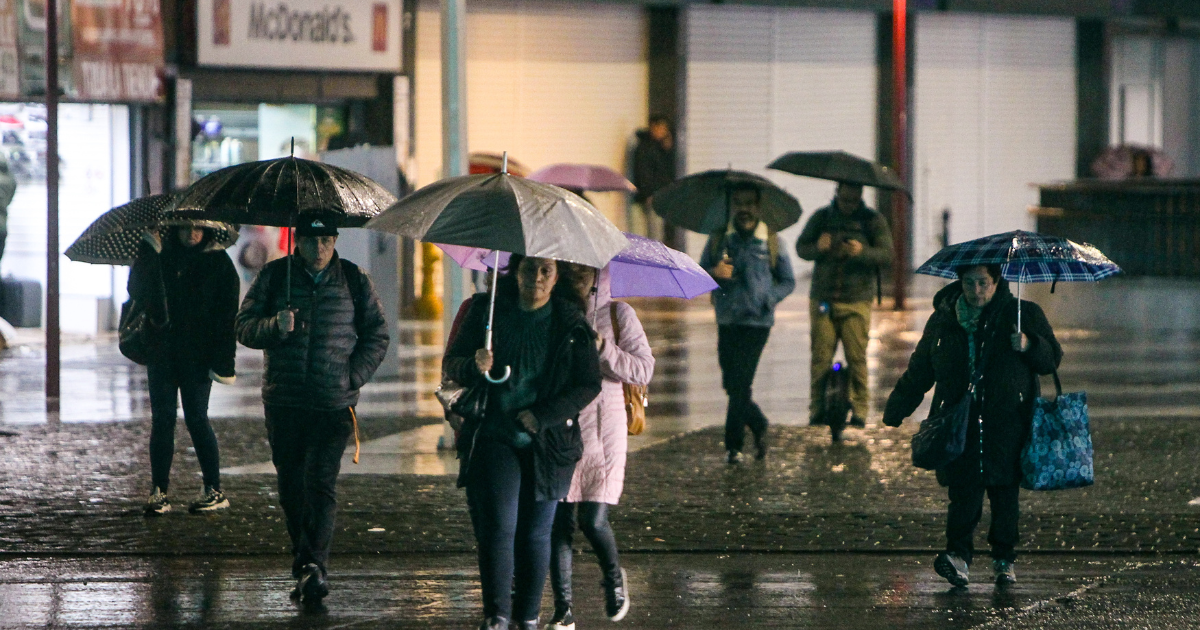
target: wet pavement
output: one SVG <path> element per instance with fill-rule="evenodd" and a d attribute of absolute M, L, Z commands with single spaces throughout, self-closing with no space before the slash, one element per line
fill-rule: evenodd
<path fill-rule="evenodd" d="M 1088 628 L 1123 627 L 1091 610 L 1105 607 L 1162 621 L 1145 627 L 1170 627 L 1196 606 L 1192 593 L 1200 591 L 1200 505 L 1188 504 L 1200 496 L 1200 328 L 1186 318 L 1156 319 L 1154 328 L 1130 327 L 1108 314 L 1089 320 L 1078 312 L 1096 297 L 1074 288 L 1034 296 L 1046 307 L 1066 352 L 1060 375 L 1067 390 L 1088 390 L 1097 456 L 1097 486 L 1063 493 L 1022 493 L 1021 584 L 1001 593 L 985 583 L 953 594 L 928 565 L 942 542 L 945 496 L 931 475 L 908 465 L 911 422 L 900 429 L 883 429 L 874 413 L 866 430 L 849 429 L 842 444 L 833 444 L 821 428 L 807 427 L 808 325 L 803 287 L 782 306 L 756 380 L 756 398 L 773 422 L 771 455 L 765 463 L 724 464 L 720 441 L 725 402 L 716 366 L 715 325 L 707 301 L 636 303 L 658 359 L 646 434 L 632 439 L 625 496 L 611 517 L 639 598 L 627 627 L 951 627 L 1076 627 L 1074 619 L 1093 619 Z M 0 430 L 17 434 L 0 439 L 0 627 L 469 627 L 479 608 L 472 538 L 452 454 L 437 447 L 446 438 L 432 394 L 439 368 L 438 327 L 409 321 L 402 327 L 401 378 L 367 385 L 359 410 L 363 464 L 344 463 L 333 568 L 336 589 L 324 614 L 301 613 L 286 599 L 286 543 L 261 415 L 261 354 L 239 348 L 237 386 L 214 386 L 211 412 L 222 449 L 223 485 L 234 506 L 223 514 L 142 519 L 139 508 L 148 493 L 148 407 L 143 370 L 121 359 L 111 339 L 75 340 L 64 346 L 63 410 L 56 418 L 41 409 L 41 348 L 30 331 L 0 358 Z M 877 311 L 869 350 L 874 405 L 878 409 L 903 370 L 929 311 L 929 300 L 917 298 L 906 312 Z M 199 474 L 181 421 L 171 487 L 178 506 L 199 489 Z M 603 623 L 595 567 L 577 561 L 579 592 L 583 628 Z M 1171 286 L 1170 295 L 1186 302 L 1200 293 L 1197 285 Z M 1135 282 L 1131 288 L 1161 302 L 1163 293 Z"/>

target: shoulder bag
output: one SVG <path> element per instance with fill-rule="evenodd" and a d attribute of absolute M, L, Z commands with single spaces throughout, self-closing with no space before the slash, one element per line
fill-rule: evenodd
<path fill-rule="evenodd" d="M 628 435 L 639 435 L 644 431 L 646 418 L 645 413 L 645 408 L 648 404 L 648 386 L 622 383 L 627 420 Z M 610 316 L 614 334 L 614 341 L 619 347 L 620 335 L 620 328 L 617 313 L 617 303 L 613 301 L 610 305 Z"/>

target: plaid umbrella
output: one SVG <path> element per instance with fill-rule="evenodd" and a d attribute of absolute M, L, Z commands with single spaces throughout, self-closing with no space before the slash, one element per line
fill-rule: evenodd
<path fill-rule="evenodd" d="M 138 248 L 145 232 L 155 230 L 162 226 L 191 226 L 209 228 L 213 233 L 212 247 L 224 249 L 235 243 L 238 238 L 238 231 L 229 224 L 215 221 L 164 220 L 164 214 L 175 206 L 178 196 L 171 194 L 159 194 L 140 198 L 106 212 L 90 225 L 64 253 L 70 260 L 95 264 L 122 265 L 132 265 L 137 256 Z"/>
<path fill-rule="evenodd" d="M 946 247 L 917 268 L 917 273 L 952 279 L 958 279 L 955 269 L 959 267 L 998 264 L 1005 279 L 1017 282 L 1019 299 L 1021 283 L 1030 282 L 1076 282 L 1097 281 L 1121 272 L 1120 268 L 1092 245 L 1076 243 L 1065 238 L 1018 230 L 984 237 Z"/>

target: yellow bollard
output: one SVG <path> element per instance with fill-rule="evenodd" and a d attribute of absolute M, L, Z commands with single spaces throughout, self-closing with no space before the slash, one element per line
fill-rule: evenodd
<path fill-rule="evenodd" d="M 429 321 L 441 319 L 443 311 L 443 302 L 437 294 L 435 287 L 435 276 L 441 257 L 441 253 L 436 246 L 430 243 L 421 243 L 422 261 L 421 297 L 415 303 L 414 313 L 417 319 Z"/>

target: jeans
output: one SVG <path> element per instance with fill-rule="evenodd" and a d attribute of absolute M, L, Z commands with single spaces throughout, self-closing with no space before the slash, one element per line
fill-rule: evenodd
<path fill-rule="evenodd" d="M 352 431 L 350 408 L 323 410 L 267 405 L 265 409 L 266 425 L 278 482 L 280 504 L 284 511 L 293 554 L 293 575 L 298 577 L 300 569 L 308 563 L 316 564 L 325 575 L 333 535 L 336 510 L 336 484 L 343 454 Z"/>
<path fill-rule="evenodd" d="M 585 501 L 577 503 L 560 502 L 557 507 L 552 532 L 553 559 L 550 565 L 552 586 L 556 608 L 570 608 L 573 602 L 572 573 L 573 536 L 576 528 L 580 529 L 591 545 L 599 563 L 603 579 L 610 584 L 620 577 L 618 553 L 615 537 L 608 519 L 609 504 Z"/>
<path fill-rule="evenodd" d="M 469 510 L 478 547 L 484 618 L 499 616 L 518 622 L 538 620 L 543 588 L 550 561 L 551 533 L 557 501 L 536 501 L 532 448 L 517 449 L 495 440 L 480 438 L 475 445 L 466 490 Z"/>
<path fill-rule="evenodd" d="M 757 440 L 761 440 L 765 435 L 769 421 L 752 398 L 752 387 L 758 364 L 770 333 L 770 328 L 764 327 L 729 325 L 719 325 L 718 330 L 718 360 L 722 375 L 722 383 L 729 399 L 726 416 L 725 435 L 726 450 L 741 452 L 744 442 L 744 429 L 748 426 Z"/>
<path fill-rule="evenodd" d="M 826 313 L 820 313 L 820 302 L 813 301 L 810 306 L 811 338 L 811 359 L 810 418 L 823 408 L 824 378 L 830 372 L 838 341 L 841 341 L 850 378 L 850 402 L 855 416 L 866 420 L 870 405 L 870 394 L 868 380 L 867 349 L 871 315 L 871 302 L 831 303 Z"/>
<path fill-rule="evenodd" d="M 964 559 L 968 564 L 972 563 L 974 530 L 982 518 L 983 501 L 985 490 L 990 500 L 992 516 L 988 537 L 992 559 L 1016 561 L 1015 546 L 1019 539 L 1018 525 L 1019 515 L 1019 485 L 1005 486 L 950 486 L 946 533 L 947 537 L 947 551 L 955 553 Z"/>
<path fill-rule="evenodd" d="M 208 405 L 212 382 L 207 375 L 208 370 L 199 365 L 163 362 L 147 365 L 147 377 L 152 419 L 149 450 L 150 454 L 152 484 L 167 493 L 175 446 L 174 440 L 179 401 L 182 401 L 184 419 L 201 468 L 204 485 L 219 490 L 220 486 L 219 446 L 208 417 Z"/>

